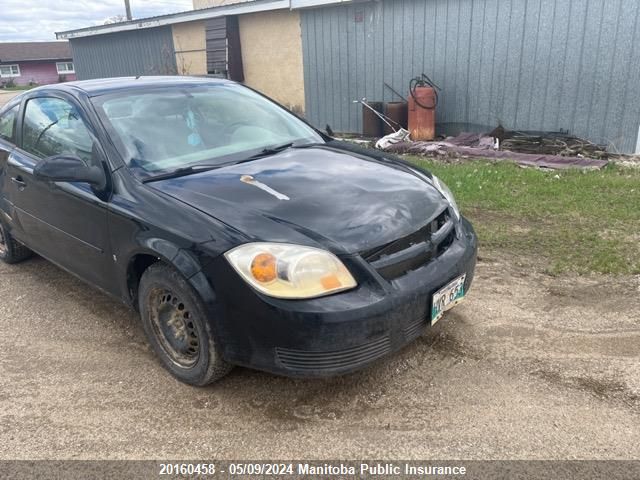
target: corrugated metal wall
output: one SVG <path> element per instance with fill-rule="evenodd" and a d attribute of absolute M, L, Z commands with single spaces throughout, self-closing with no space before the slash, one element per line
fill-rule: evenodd
<path fill-rule="evenodd" d="M 142 75 L 161 75 L 177 73 L 172 31 L 170 26 L 160 27 L 71 39 L 71 45 L 75 69 L 78 79 L 86 79 L 110 77 Z"/>
<path fill-rule="evenodd" d="M 361 131 L 361 107 L 350 102 L 365 97 L 370 100 L 398 100 L 382 83 L 387 83 L 406 96 L 410 78 L 424 72 L 443 88 L 437 112 L 438 122 L 449 132 L 492 129 L 499 123 L 509 129 L 555 131 L 565 130 L 624 152 L 634 152 L 640 124 L 640 1 L 632 0 L 380 0 L 372 2 L 307 10 L 302 11 L 302 24 L 306 109 L 306 115 L 315 124 L 322 127 L 328 123 L 335 131 L 356 132 Z"/>

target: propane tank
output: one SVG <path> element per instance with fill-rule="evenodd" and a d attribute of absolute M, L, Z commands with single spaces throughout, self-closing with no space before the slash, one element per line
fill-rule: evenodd
<path fill-rule="evenodd" d="M 435 128 L 436 124 L 435 111 L 438 101 L 437 87 L 426 75 L 422 74 L 422 77 L 417 77 L 411 80 L 408 104 L 408 128 L 412 141 L 429 141 L 435 139 Z"/>

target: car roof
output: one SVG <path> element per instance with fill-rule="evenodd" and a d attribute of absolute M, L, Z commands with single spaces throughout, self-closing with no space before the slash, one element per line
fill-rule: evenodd
<path fill-rule="evenodd" d="M 170 87 L 191 86 L 234 83 L 228 80 L 214 77 L 176 76 L 140 76 L 136 77 L 121 77 L 74 81 L 56 84 L 50 84 L 39 88 L 50 90 L 52 89 L 65 91 L 82 90 L 89 96 L 97 96 L 122 91 L 133 90 L 148 87 Z"/>

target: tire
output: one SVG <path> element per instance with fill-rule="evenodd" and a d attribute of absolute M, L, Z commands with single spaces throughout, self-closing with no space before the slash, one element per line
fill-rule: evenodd
<path fill-rule="evenodd" d="M 165 368 L 180 381 L 195 386 L 204 386 L 214 382 L 223 377 L 231 371 L 232 365 L 223 360 L 217 348 L 207 319 L 206 310 L 202 301 L 194 290 L 176 270 L 164 264 L 158 263 L 149 267 L 144 273 L 140 282 L 138 300 L 142 323 L 149 342 Z"/>
<path fill-rule="evenodd" d="M 32 256 L 32 251 L 13 238 L 4 224 L 5 223 L 0 222 L 0 258 L 4 263 L 11 264 L 18 263 Z"/>

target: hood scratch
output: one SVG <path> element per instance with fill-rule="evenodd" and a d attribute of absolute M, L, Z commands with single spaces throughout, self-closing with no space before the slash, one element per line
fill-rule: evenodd
<path fill-rule="evenodd" d="M 243 175 L 240 177 L 240 181 L 247 184 L 255 186 L 268 193 L 280 200 L 291 200 L 288 196 L 277 191 L 273 189 L 267 185 L 259 181 L 255 180 L 253 176 L 249 175 Z"/>

